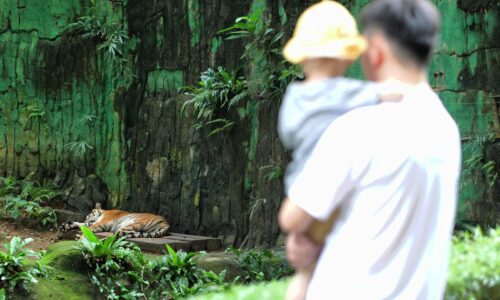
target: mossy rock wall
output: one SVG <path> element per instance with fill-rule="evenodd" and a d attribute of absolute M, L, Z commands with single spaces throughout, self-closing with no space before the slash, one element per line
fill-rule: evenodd
<path fill-rule="evenodd" d="M 230 26 L 236 18 L 262 6 L 275 27 L 289 34 L 303 7 L 317 1 L 279 0 L 236 1 L 232 0 L 141 0 L 108 1 L 64 0 L 32 1 L 0 0 L 0 175 L 26 176 L 33 171 L 38 179 L 51 178 L 64 189 L 64 202 L 85 214 L 96 202 L 129 210 L 153 212 L 167 216 L 174 231 L 226 237 L 238 244 L 250 246 L 272 246 L 279 238 L 276 215 L 283 196 L 280 178 L 270 178 L 269 171 L 278 168 L 284 169 L 288 157 L 280 145 L 276 133 L 276 119 L 279 102 L 259 101 L 248 107 L 251 117 L 230 116 L 237 123 L 230 131 L 209 137 L 207 132 L 192 129 L 194 121 L 180 112 L 186 97 L 177 91 L 181 86 L 197 83 L 201 71 L 221 65 L 231 70 L 248 68 L 240 58 L 244 46 L 241 41 L 226 41 L 219 31 Z M 459 125 L 462 135 L 466 139 L 492 131 L 498 133 L 498 110 L 495 104 L 498 99 L 500 47 L 499 7 L 496 1 L 464 1 L 435 1 L 443 15 L 442 42 L 433 61 L 430 73 L 432 84 Z M 67 25 L 93 11 L 109 21 L 122 24 L 135 44 L 125 57 L 132 62 L 134 77 L 129 86 L 113 80 L 110 70 L 114 67 L 96 49 L 96 40 L 82 39 L 81 34 L 64 30 Z M 469 184 L 461 192 L 458 221 L 493 223 L 499 219 L 498 192 L 483 193 L 484 187 Z M 356 14 L 367 1 L 342 1 Z M 75 145 L 85 145 L 85 154 L 77 155 Z M 359 64 L 349 73 L 360 77 Z M 249 76 L 260 76 L 253 71 Z"/>

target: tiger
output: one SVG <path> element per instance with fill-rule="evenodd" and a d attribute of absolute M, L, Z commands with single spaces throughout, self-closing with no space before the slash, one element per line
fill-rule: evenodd
<path fill-rule="evenodd" d="M 84 223 L 69 221 L 64 223 L 59 227 L 59 231 L 63 232 L 67 232 L 73 229 L 79 228 L 83 225 L 87 226 L 93 233 L 102 232 L 110 232 L 117 233 L 118 237 L 126 236 L 126 238 L 158 238 L 168 234 L 170 226 L 164 217 L 149 213 L 132 213 L 120 210 L 106 210 L 102 209 L 100 203 L 96 203 L 95 208 L 87 215 Z"/>

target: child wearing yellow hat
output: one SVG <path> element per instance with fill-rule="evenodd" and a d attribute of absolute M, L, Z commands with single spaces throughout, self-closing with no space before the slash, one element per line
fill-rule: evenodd
<path fill-rule="evenodd" d="M 287 168 L 284 181 L 286 194 L 288 197 L 290 189 L 322 134 L 332 121 L 349 111 L 356 108 L 377 103 L 375 87 L 365 82 L 342 77 L 346 70 L 359 56 L 366 49 L 366 41 L 359 33 L 354 18 L 345 7 L 334 1 L 324 0 L 308 8 L 299 18 L 293 36 L 284 47 L 284 56 L 291 63 L 300 64 L 305 75 L 305 81 L 291 83 L 287 88 L 280 110 L 278 125 L 278 129 L 281 141 L 286 148 L 292 151 L 292 160 Z M 287 292 L 287 300 L 301 300 L 305 298 L 307 288 L 313 269 L 296 270 L 296 274 Z M 334 219 L 333 215 L 329 222 L 313 224 L 309 230 L 309 235 L 314 242 L 323 243 L 326 236 L 330 230 Z"/>

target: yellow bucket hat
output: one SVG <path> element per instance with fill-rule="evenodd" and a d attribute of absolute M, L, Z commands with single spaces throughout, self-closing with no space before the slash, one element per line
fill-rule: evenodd
<path fill-rule="evenodd" d="M 355 19 L 344 6 L 334 1 L 325 0 L 310 7 L 302 13 L 297 22 L 293 37 L 286 43 L 283 53 L 286 59 L 290 62 L 296 64 L 303 62 L 307 58 L 314 58 L 327 57 L 352 60 L 357 59 L 361 53 L 365 50 L 367 45 L 366 41 L 359 33 Z"/>

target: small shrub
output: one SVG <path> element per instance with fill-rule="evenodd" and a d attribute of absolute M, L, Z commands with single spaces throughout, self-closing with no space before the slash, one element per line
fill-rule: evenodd
<path fill-rule="evenodd" d="M 26 285 L 29 283 L 38 283 L 36 277 L 44 274 L 44 270 L 37 263 L 35 264 L 29 263 L 28 257 L 40 258 L 42 254 L 25 248 L 26 245 L 33 241 L 33 239 L 29 238 L 22 240 L 18 237 L 13 237 L 10 242 L 6 242 L 4 245 L 4 252 L 0 252 L 0 286 L 11 292 L 19 288 L 26 290 Z"/>
<path fill-rule="evenodd" d="M 166 245 L 168 253 L 161 257 L 161 259 L 151 264 L 151 273 L 153 277 L 151 281 L 155 283 L 155 287 L 153 292 L 153 296 L 163 298 L 172 298 L 177 299 L 191 295 L 214 291 L 220 291 L 228 287 L 228 283 L 224 283 L 225 271 L 217 274 L 211 271 L 206 271 L 196 266 L 193 259 L 196 253 L 192 252 L 187 253 L 181 250 L 176 252 L 168 245 Z"/>
<path fill-rule="evenodd" d="M 81 226 L 83 237 L 77 246 L 84 256 L 91 270 L 91 281 L 107 299 L 177 299 L 181 297 L 212 291 L 221 291 L 229 285 L 224 282 L 225 272 L 218 274 L 198 268 L 194 263 L 193 258 L 197 253 L 186 253 L 182 251 L 175 252 L 171 247 L 167 245 L 168 253 L 157 260 L 147 260 L 136 245 L 114 235 L 102 240 L 98 239 L 87 227 Z"/>
<path fill-rule="evenodd" d="M 222 67 L 218 67 L 217 70 L 209 69 L 201 74 L 201 80 L 197 86 L 184 87 L 183 89 L 190 98 L 182 105 L 182 112 L 188 106 L 192 107 L 192 114 L 198 122 L 194 128 L 199 129 L 210 126 L 218 125 L 209 134 L 209 136 L 229 128 L 234 124 L 225 118 L 229 110 L 243 101 L 248 95 L 245 78 L 238 77 L 236 72 L 230 73 Z"/>
<path fill-rule="evenodd" d="M 486 236 L 479 227 L 470 232 L 464 232 L 454 237 L 452 244 L 449 270 L 446 294 L 445 299 L 449 300 L 462 299 L 478 300 L 483 299 L 497 299 L 500 294 L 500 227 L 489 230 Z"/>
<path fill-rule="evenodd" d="M 271 21 L 269 17 L 265 15 L 264 10 L 257 9 L 247 16 L 243 16 L 236 19 L 233 25 L 220 31 L 220 33 L 228 34 L 226 40 L 243 39 L 245 43 L 245 47 L 244 52 L 241 58 L 246 60 L 250 74 L 250 78 L 247 83 L 252 95 L 263 99 L 276 100 L 281 99 L 288 84 L 294 80 L 304 78 L 303 73 L 299 66 L 291 64 L 284 60 L 282 54 L 282 44 L 284 33 L 271 27 Z"/>
<path fill-rule="evenodd" d="M 137 40 L 131 40 L 123 24 L 115 22 L 103 17 L 98 17 L 93 7 L 90 15 L 80 17 L 74 22 L 68 25 L 66 29 L 67 32 L 79 34 L 84 39 L 97 41 L 96 51 L 103 54 L 104 58 L 110 60 L 111 64 L 111 72 L 113 83 L 124 87 L 128 87 L 136 76 L 133 72 L 131 63 L 127 56 L 129 51 L 133 48 Z"/>
<path fill-rule="evenodd" d="M 55 198 L 58 194 L 54 185 L 50 182 L 45 181 L 42 185 L 31 180 L 32 173 L 23 180 L 18 180 L 13 177 L 0 178 L 1 185 L 0 188 L 0 198 L 1 214 L 5 217 L 14 219 L 25 218 L 36 221 L 47 227 L 52 227 L 57 225 L 57 217 L 53 209 L 47 206 L 48 202 Z"/>
<path fill-rule="evenodd" d="M 268 250 L 244 250 L 229 248 L 227 251 L 234 253 L 237 257 L 236 261 L 247 274 L 243 280 L 244 283 L 267 281 L 284 278 L 294 273 L 293 269 L 289 264 L 283 252 L 280 252 Z"/>

